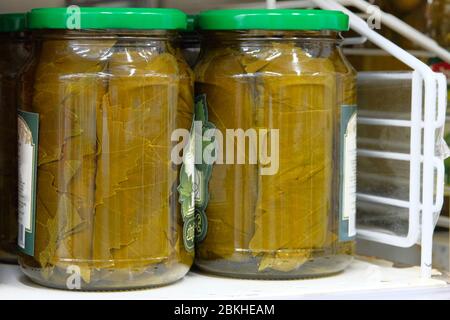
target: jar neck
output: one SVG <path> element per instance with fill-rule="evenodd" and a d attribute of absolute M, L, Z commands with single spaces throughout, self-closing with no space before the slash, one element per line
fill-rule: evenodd
<path fill-rule="evenodd" d="M 264 42 L 271 41 L 280 42 L 289 41 L 302 42 L 315 41 L 319 40 L 334 43 L 337 45 L 341 42 L 341 36 L 339 32 L 325 30 L 325 31 L 295 31 L 287 30 L 289 31 L 267 30 L 234 30 L 230 31 L 203 31 L 201 34 L 202 44 L 206 46 L 214 46 L 218 44 L 221 46 L 225 43 L 240 42 Z M 214 39 L 217 41 L 210 41 L 210 39 Z"/>
<path fill-rule="evenodd" d="M 46 29 L 44 30 L 34 30 L 32 33 L 34 38 L 40 40 L 54 39 L 69 40 L 90 40 L 113 39 L 117 40 L 121 39 L 125 39 L 165 41 L 175 41 L 179 36 L 178 32 L 174 30 L 116 30 L 118 29 L 110 30 L 104 29 L 98 30 L 94 29 L 84 30 L 60 30 Z"/>

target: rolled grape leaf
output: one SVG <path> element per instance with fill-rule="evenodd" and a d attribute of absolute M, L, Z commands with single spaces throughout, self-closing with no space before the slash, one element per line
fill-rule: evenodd
<path fill-rule="evenodd" d="M 196 248 L 200 263 L 207 260 L 224 265 L 230 262 L 256 263 L 258 272 L 270 270 L 287 273 L 298 269 L 318 252 L 335 244 L 337 240 L 337 208 L 333 206 L 337 188 L 338 170 L 334 167 L 339 148 L 336 137 L 341 104 L 355 104 L 354 72 L 333 49 L 321 51 L 316 47 L 300 46 L 287 40 L 257 47 L 208 48 L 196 68 L 196 94 L 206 94 L 210 121 L 223 133 L 228 129 L 279 129 L 279 156 L 279 170 L 273 175 L 259 175 L 264 164 L 248 165 L 248 144 L 246 151 L 246 165 L 214 164 L 209 185 L 210 199 L 206 212 L 209 226 L 205 240 Z"/>
<path fill-rule="evenodd" d="M 210 196 L 206 211 L 208 222 L 208 232 L 205 239 L 197 248 L 199 256 L 206 259 L 223 258 L 235 261 L 243 258 L 239 255 L 234 255 L 236 248 L 248 249 L 250 241 L 254 231 L 254 219 L 257 194 L 258 168 L 256 164 L 225 164 L 213 166 L 209 184 Z M 197 94 L 205 93 L 208 104 L 209 121 L 213 123 L 223 136 L 226 137 L 226 129 L 241 129 L 246 130 L 253 127 L 254 122 L 255 104 L 252 98 L 253 92 L 253 82 L 251 78 L 242 77 L 238 75 L 245 75 L 245 69 L 241 62 L 241 54 L 237 50 L 231 48 L 223 50 L 211 50 L 204 58 L 204 62 L 196 67 L 196 90 Z M 223 156 L 224 162 L 227 156 L 225 151 Z M 236 156 L 236 148 L 234 147 L 234 153 Z"/>
<path fill-rule="evenodd" d="M 83 281 L 95 287 L 98 282 L 108 283 L 126 281 L 134 277 L 143 277 L 143 282 L 158 283 L 171 275 L 162 273 L 155 275 L 158 270 L 169 271 L 171 266 L 181 263 L 189 266 L 192 262 L 192 255 L 186 253 L 182 245 L 182 222 L 176 192 L 179 168 L 171 164 L 171 133 L 174 128 L 190 128 L 193 110 L 193 79 L 191 70 L 170 47 L 163 53 L 151 47 L 128 46 L 116 41 L 47 40 L 43 42 L 35 75 L 32 111 L 39 113 L 40 123 L 35 253 L 35 258 L 44 279 L 64 285 L 66 268 L 72 265 L 79 267 Z"/>
<path fill-rule="evenodd" d="M 255 222 L 256 227 L 250 246 L 254 255 L 263 253 L 260 270 L 267 268 L 284 271 L 298 268 L 308 257 L 307 249 L 317 249 L 323 246 L 329 229 L 328 222 L 332 192 L 333 117 L 333 109 L 336 105 L 334 69 L 332 62 L 328 59 L 317 58 L 313 59 L 301 49 L 293 45 L 275 44 L 279 54 L 260 70 L 262 85 L 258 86 L 261 105 L 258 109 L 266 111 L 258 118 L 261 127 L 279 129 L 279 172 L 274 175 L 261 176 Z M 275 260 L 271 254 L 263 254 L 267 251 L 280 252 Z M 287 259 L 280 258 L 284 254 Z"/>

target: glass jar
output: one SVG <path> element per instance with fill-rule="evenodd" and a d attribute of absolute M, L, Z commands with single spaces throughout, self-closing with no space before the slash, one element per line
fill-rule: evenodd
<path fill-rule="evenodd" d="M 17 112 L 18 76 L 19 72 L 24 65 L 29 56 L 29 42 L 25 33 L 26 21 L 26 15 L 20 13 L 16 14 L 4 14 L 0 15 L 0 40 L 2 44 L 0 47 L 0 108 L 2 116 L 0 118 L 0 203 L 1 207 L 0 214 L 0 261 L 14 264 L 17 260 L 16 252 L 17 240 L 17 149 Z"/>
<path fill-rule="evenodd" d="M 288 279 L 318 276 L 340 272 L 351 262 L 354 250 L 356 111 L 355 71 L 345 59 L 340 49 L 339 31 L 348 30 L 348 17 L 340 12 L 316 10 L 226 10 L 208 11 L 200 14 L 199 23 L 203 39 L 199 61 L 195 67 L 196 83 L 196 118 L 206 118 L 197 115 L 202 105 L 207 107 L 207 126 L 216 128 L 226 140 L 216 154 L 228 159 L 221 164 L 215 157 L 209 181 L 209 191 L 203 199 L 210 201 L 198 204 L 196 216 L 204 230 L 197 230 L 196 265 L 203 271 L 225 276 L 264 279 Z M 240 149 L 247 161 L 239 163 L 234 155 L 227 156 L 235 151 L 239 157 L 238 138 L 229 142 L 230 130 L 245 132 L 246 146 Z M 258 161 L 251 162 L 250 157 L 258 145 Z M 220 148 L 221 143 L 215 138 L 215 148 Z M 200 187 L 208 185 L 207 179 Z"/>
<path fill-rule="evenodd" d="M 177 188 L 181 166 L 171 163 L 172 131 L 178 128 L 190 129 L 192 123 L 193 103 L 193 73 L 173 45 L 179 29 L 185 29 L 186 19 L 184 12 L 172 9 L 84 8 L 67 13 L 65 8 L 31 10 L 30 25 L 36 39 L 33 60 L 23 75 L 27 96 L 19 113 L 19 178 L 27 187 L 18 195 L 23 201 L 19 210 L 21 235 L 19 245 L 22 252 L 19 261 L 23 272 L 34 281 L 42 285 L 64 289 L 95 290 L 129 289 L 164 285 L 180 279 L 188 272 L 193 260 L 193 246 L 183 231 L 187 222 L 182 216 Z M 71 30 L 65 28 L 72 22 L 82 28 Z"/>

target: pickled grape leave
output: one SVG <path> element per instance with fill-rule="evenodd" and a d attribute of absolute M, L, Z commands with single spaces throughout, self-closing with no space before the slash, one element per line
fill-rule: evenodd
<path fill-rule="evenodd" d="M 333 210 L 333 180 L 336 174 L 333 162 L 337 154 L 334 137 L 337 131 L 335 121 L 340 115 L 338 106 L 342 104 L 354 104 L 355 90 L 353 86 L 354 74 L 349 74 L 347 79 L 337 79 L 336 71 L 346 73 L 351 67 L 342 64 L 339 56 L 322 54 L 313 48 L 309 51 L 289 41 L 274 42 L 263 47 L 234 47 L 222 48 L 208 47 L 196 69 L 196 94 L 206 94 L 210 119 L 225 136 L 225 129 L 279 129 L 279 171 L 274 175 L 262 176 L 258 174 L 262 164 L 254 165 L 214 165 L 209 186 L 210 200 L 206 211 L 209 227 L 206 237 L 196 250 L 200 263 L 210 261 L 216 265 L 236 262 L 236 268 L 244 268 L 256 263 L 257 272 L 272 270 L 279 272 L 289 272 L 298 269 L 310 259 L 314 258 L 313 253 L 333 245 L 337 240 L 337 227 L 332 224 L 330 214 Z"/>
<path fill-rule="evenodd" d="M 255 219 L 255 233 L 250 244 L 250 248 L 254 254 L 262 255 L 260 269 L 270 268 L 281 271 L 288 271 L 299 268 L 310 256 L 311 249 L 318 249 L 324 246 L 328 230 L 328 214 L 330 210 L 333 143 L 332 116 L 333 108 L 336 104 L 335 91 L 334 67 L 330 60 L 322 58 L 310 59 L 304 51 L 292 45 L 278 45 L 277 50 L 285 53 L 270 59 L 270 63 L 257 71 L 262 73 L 261 82 L 257 87 L 260 104 L 256 110 L 265 110 L 258 117 L 258 127 L 269 128 L 279 128 L 280 132 L 279 172 L 275 175 L 261 176 Z M 268 225 L 278 231 L 269 239 L 264 232 Z M 293 58 L 302 66 L 302 74 L 298 75 L 293 65 Z M 276 254 L 265 254 L 266 250 L 277 252 Z M 271 74 L 283 74 L 282 79 Z"/>
<path fill-rule="evenodd" d="M 221 257 L 234 261 L 241 258 L 233 255 L 236 246 L 247 249 L 254 231 L 254 224 L 257 193 L 258 169 L 257 165 L 244 164 L 240 165 L 214 165 L 209 183 L 210 197 L 206 211 L 208 222 L 208 231 L 206 237 L 196 250 L 197 255 L 210 258 Z M 244 78 L 233 79 L 233 75 L 246 73 L 241 62 L 241 54 L 236 50 L 229 48 L 224 50 L 209 51 L 203 59 L 203 63 L 196 66 L 196 94 L 206 94 L 208 106 L 209 121 L 215 125 L 217 129 L 224 133 L 226 129 L 241 128 L 245 130 L 251 128 L 253 124 L 253 111 L 255 107 L 252 97 L 253 91 L 252 83 Z M 239 208 L 240 212 L 239 217 L 235 217 L 233 208 Z"/>
<path fill-rule="evenodd" d="M 184 252 L 176 186 L 178 182 L 178 167 L 171 164 L 170 153 L 172 145 L 170 137 L 172 128 L 189 128 L 192 120 L 193 104 L 193 77 L 189 68 L 169 45 L 163 53 L 148 47 L 131 46 L 115 41 L 48 40 L 43 42 L 34 78 L 34 91 L 31 111 L 38 113 L 40 118 L 36 227 L 34 264 L 41 268 L 43 277 L 63 280 L 65 268 L 73 264 L 79 266 L 84 283 L 113 280 L 157 272 L 170 267 L 169 258 L 175 256 L 188 266 L 193 256 Z"/>

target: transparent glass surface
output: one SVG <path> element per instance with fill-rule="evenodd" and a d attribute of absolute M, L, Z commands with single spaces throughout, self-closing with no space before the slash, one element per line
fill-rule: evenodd
<path fill-rule="evenodd" d="M 246 32 L 212 32 L 203 34 L 204 40 L 214 37 L 217 41 L 203 41 L 199 60 L 195 67 L 196 83 L 196 95 L 205 94 L 208 106 L 209 120 L 225 135 L 226 129 L 279 129 L 279 170 L 273 175 L 260 175 L 263 164 L 214 164 L 209 185 L 209 202 L 206 211 L 208 230 L 205 239 L 197 245 L 195 263 L 203 271 L 225 276 L 264 279 L 289 279 L 332 274 L 343 270 L 351 261 L 354 248 L 354 241 L 339 241 L 339 232 L 340 138 L 339 140 L 341 106 L 356 105 L 355 72 L 344 58 L 338 46 L 337 34 L 326 32 L 320 33 L 250 31 Z"/>
<path fill-rule="evenodd" d="M 172 164 L 170 155 L 173 144 L 171 134 L 175 128 L 191 128 L 193 104 L 193 73 L 173 45 L 174 34 L 167 32 L 150 33 L 66 32 L 45 31 L 38 34 L 33 62 L 23 76 L 26 84 L 25 110 L 39 114 L 39 146 L 37 170 L 37 196 L 34 256 L 21 254 L 20 263 L 23 271 L 35 282 L 52 287 L 67 289 L 75 271 L 81 278 L 81 290 L 131 289 L 168 284 L 181 278 L 189 271 L 194 255 L 186 250 L 183 243 L 182 220 L 177 190 L 179 167 Z"/>

